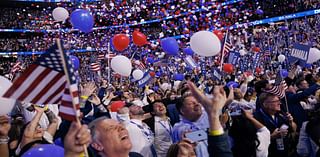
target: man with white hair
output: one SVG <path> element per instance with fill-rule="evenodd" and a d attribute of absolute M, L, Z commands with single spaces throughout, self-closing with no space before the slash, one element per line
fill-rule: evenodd
<path fill-rule="evenodd" d="M 108 119 L 107 117 L 101 117 L 97 119 L 96 119 L 89 124 L 89 127 L 91 134 L 92 139 L 91 146 L 101 157 L 143 157 L 138 153 L 133 153 L 129 151 L 132 149 L 132 144 L 129 135 L 128 131 L 123 124 L 122 124 L 117 121 L 112 119 Z"/>

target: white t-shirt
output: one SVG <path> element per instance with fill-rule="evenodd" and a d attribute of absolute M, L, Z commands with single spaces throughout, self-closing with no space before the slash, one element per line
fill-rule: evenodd
<path fill-rule="evenodd" d="M 256 132 L 259 142 L 260 140 L 260 145 L 258 147 L 256 151 L 256 156 L 259 157 L 267 157 L 268 155 L 268 150 L 270 143 L 271 138 L 270 133 L 270 131 L 265 127 L 258 129 L 257 134 Z"/>
<path fill-rule="evenodd" d="M 131 119 L 130 122 L 126 123 L 126 129 L 128 130 L 130 139 L 132 143 L 132 147 L 131 152 L 136 152 L 141 154 L 142 156 L 147 157 L 153 157 L 151 146 L 153 145 L 154 137 L 153 133 L 152 132 L 149 127 L 140 120 L 135 119 Z M 143 129 L 139 128 L 142 127 L 143 127 Z"/>

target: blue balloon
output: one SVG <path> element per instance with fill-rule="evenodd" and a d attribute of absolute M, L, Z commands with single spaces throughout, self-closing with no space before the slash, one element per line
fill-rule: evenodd
<path fill-rule="evenodd" d="M 21 156 L 24 157 L 42 157 L 49 156 L 60 157 L 64 157 L 64 149 L 62 147 L 52 144 L 40 144 L 42 145 L 38 145 L 30 149 Z"/>
<path fill-rule="evenodd" d="M 75 56 L 71 55 L 70 57 L 72 62 L 74 66 L 74 69 L 77 70 L 79 69 L 80 63 L 79 59 Z"/>
<path fill-rule="evenodd" d="M 182 74 L 175 74 L 174 76 L 174 80 L 183 81 L 184 79 L 184 75 Z"/>
<path fill-rule="evenodd" d="M 185 54 L 189 55 L 193 55 L 194 54 L 193 50 L 189 47 L 188 48 L 184 48 L 183 50 Z"/>
<path fill-rule="evenodd" d="M 165 38 L 161 40 L 161 45 L 164 51 L 169 55 L 178 55 L 179 50 L 179 46 L 175 38 L 169 37 L 167 38 Z"/>
<path fill-rule="evenodd" d="M 283 79 L 284 78 L 288 77 L 288 71 L 286 69 L 282 69 L 281 71 L 281 75 Z"/>
<path fill-rule="evenodd" d="M 70 17 L 71 23 L 72 24 L 74 28 L 81 30 L 81 31 L 86 33 L 91 32 L 94 25 L 94 19 L 90 12 L 87 10 L 82 9 L 78 9 L 72 12 Z"/>
<path fill-rule="evenodd" d="M 227 83 L 227 87 L 231 88 L 229 87 L 233 86 L 231 87 L 235 88 L 239 87 L 239 84 L 237 82 L 231 81 Z"/>
<path fill-rule="evenodd" d="M 57 138 L 54 142 L 55 145 L 59 146 L 64 147 L 64 146 L 63 142 L 61 138 Z"/>

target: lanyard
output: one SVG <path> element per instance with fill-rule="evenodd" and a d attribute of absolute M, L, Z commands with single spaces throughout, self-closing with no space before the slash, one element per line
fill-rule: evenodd
<path fill-rule="evenodd" d="M 172 128 L 169 122 L 168 121 L 169 125 L 169 130 L 166 126 L 166 125 L 161 122 L 161 120 L 158 121 L 163 128 L 165 128 L 165 129 L 169 134 L 172 138 L 173 137 L 172 130 Z"/>
<path fill-rule="evenodd" d="M 272 124 L 277 128 L 278 126 L 278 119 L 275 115 L 275 119 L 274 120 L 271 116 L 267 115 L 260 107 L 260 111 L 265 118 L 269 120 L 268 121 Z"/>
<path fill-rule="evenodd" d="M 150 129 L 147 128 L 148 131 L 146 131 L 146 129 L 142 126 L 132 121 L 130 121 L 130 123 L 135 124 L 141 131 L 144 135 L 146 137 L 147 137 L 148 140 L 151 140 L 152 133 Z"/>

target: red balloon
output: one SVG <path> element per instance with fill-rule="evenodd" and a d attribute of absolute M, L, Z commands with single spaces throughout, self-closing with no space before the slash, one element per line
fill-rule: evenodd
<path fill-rule="evenodd" d="M 147 37 L 142 33 L 138 31 L 134 31 L 133 34 L 133 43 L 137 45 L 138 46 L 142 46 L 146 44 L 147 44 Z"/>
<path fill-rule="evenodd" d="M 125 106 L 125 103 L 122 101 L 116 101 L 112 103 L 110 108 L 111 112 L 116 112 L 120 109 Z"/>
<path fill-rule="evenodd" d="M 233 65 L 228 63 L 227 63 L 223 65 L 223 68 L 224 72 L 228 73 L 232 73 L 233 71 Z"/>
<path fill-rule="evenodd" d="M 129 37 L 127 35 L 123 34 L 118 34 L 113 37 L 113 42 L 112 40 L 115 49 L 118 51 L 122 51 L 126 49 L 127 48 L 128 48 L 130 41 Z"/>
<path fill-rule="evenodd" d="M 155 77 L 155 72 L 152 71 L 149 73 L 151 77 Z"/>
<path fill-rule="evenodd" d="M 224 36 L 223 32 L 222 32 L 218 30 L 214 30 L 213 33 L 221 40 L 223 40 Z"/>
<path fill-rule="evenodd" d="M 260 52 L 260 48 L 258 47 L 254 47 L 251 49 L 255 52 Z"/>
<path fill-rule="evenodd" d="M 255 69 L 256 73 L 258 73 L 258 74 L 262 72 L 262 69 L 258 67 Z"/>

